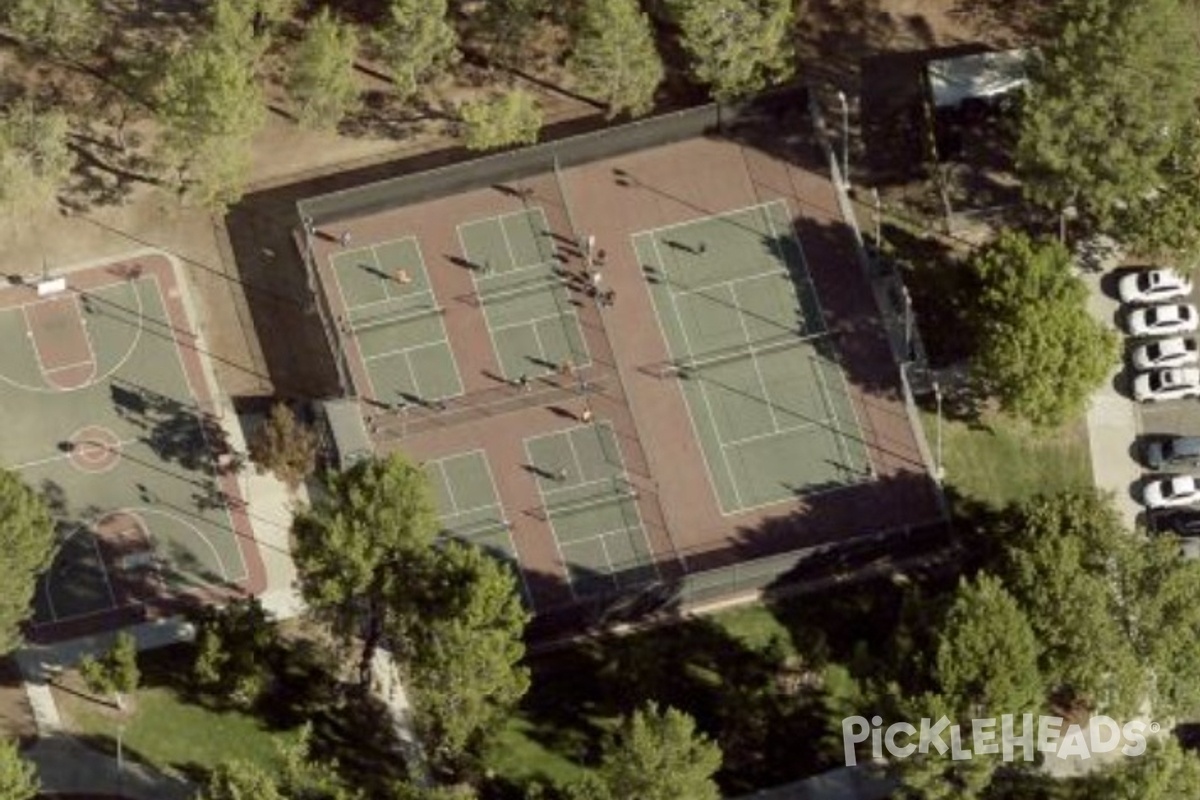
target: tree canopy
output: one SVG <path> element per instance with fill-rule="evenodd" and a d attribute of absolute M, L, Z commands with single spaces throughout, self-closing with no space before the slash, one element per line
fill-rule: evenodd
<path fill-rule="evenodd" d="M 314 432 L 299 422 L 290 408 L 285 403 L 276 403 L 271 409 L 268 418 L 249 442 L 249 456 L 262 469 L 271 471 L 290 488 L 294 489 L 315 471 L 316 466 L 317 442 Z"/>
<path fill-rule="evenodd" d="M 42 498 L 27 487 L 15 473 L 0 468 L 0 584 L 5 588 L 0 594 L 0 655 L 10 652 L 20 644 L 20 625 L 31 613 L 33 594 L 39 575 L 50 566 L 55 550 L 55 532 L 50 514 Z"/>
<path fill-rule="evenodd" d="M 421 585 L 417 589 L 420 617 L 402 621 L 396 628 L 396 641 L 402 642 L 416 690 L 417 716 L 429 737 L 427 745 L 437 757 L 451 762 L 468 751 L 477 751 L 487 736 L 495 733 L 529 688 L 528 670 L 520 665 L 525 653 L 523 638 L 529 616 L 520 603 L 514 571 L 476 547 L 450 542 L 438 549 Z"/>
<path fill-rule="evenodd" d="M 672 0 L 670 7 L 681 29 L 681 43 L 690 58 L 694 77 L 702 83 L 710 86 L 713 96 L 720 100 L 728 100 L 749 95 L 790 76 L 794 70 L 793 31 L 793 4 L 788 0 Z"/>
<path fill-rule="evenodd" d="M 1149 664 L 1140 658 L 1128 624 L 1137 618 L 1145 594 L 1129 591 L 1140 584 L 1133 580 L 1140 570 L 1139 551 L 1144 545 L 1123 528 L 1109 499 L 1092 489 L 1039 498 L 1020 507 L 1016 514 L 1015 532 L 1008 546 L 1006 585 L 1023 609 L 1040 643 L 1039 664 L 1049 692 L 1084 709 L 1095 709 L 1107 700 L 1104 713 L 1121 715 L 1137 708 L 1149 689 Z M 1154 588 L 1146 585 L 1143 590 L 1152 596 Z"/>
<path fill-rule="evenodd" d="M 0 800 L 32 800 L 39 795 L 40 787 L 34 766 L 21 757 L 15 741 L 0 739 Z"/>
<path fill-rule="evenodd" d="M 626 718 L 619 730 L 605 745 L 597 780 L 583 785 L 576 796 L 606 797 L 615 800 L 637 797 L 641 800 L 675 800 L 686 797 L 690 800 L 717 800 L 722 797 L 713 777 L 721 765 L 722 755 L 718 746 L 696 729 L 695 722 L 688 714 L 673 708 L 661 710 L 652 702 Z"/>
<path fill-rule="evenodd" d="M 985 573 L 970 582 L 964 581 L 960 584 L 953 604 L 939 632 L 936 660 L 937 677 L 944 694 L 960 713 L 981 717 L 1034 712 L 1042 705 L 1045 690 L 1038 668 L 1038 644 L 1028 618 L 998 579 Z"/>
<path fill-rule="evenodd" d="M 1149 742 L 1146 752 L 1139 757 L 1121 759 L 1099 774 L 1091 777 L 1085 782 L 1089 797 L 1103 797 L 1109 800 L 1168 800 L 1200 796 L 1200 758 L 1193 752 L 1184 749 L 1174 737 L 1168 736 L 1160 740 Z"/>
<path fill-rule="evenodd" d="M 388 19 L 374 37 L 377 47 L 394 83 L 397 95 L 404 100 L 412 98 L 424 81 L 456 62 L 459 58 L 456 33 L 448 21 L 446 0 L 391 0 L 388 10 Z"/>
<path fill-rule="evenodd" d="M 432 544 L 440 528 L 427 480 L 422 470 L 399 455 L 360 462 L 347 471 L 328 473 L 311 507 L 300 512 L 294 519 L 295 558 L 303 594 L 310 607 L 331 620 L 339 632 L 348 635 L 365 632 L 359 676 L 366 682 L 373 653 L 386 628 L 404 614 L 409 595 L 401 587 L 416 583 L 425 574 Z"/>
<path fill-rule="evenodd" d="M 542 112 L 533 96 L 523 90 L 512 90 L 501 94 L 464 104 L 460 110 L 463 126 L 464 144 L 470 150 L 486 150 L 520 144 L 531 144 L 536 142 L 543 122 Z"/>
<path fill-rule="evenodd" d="M 3 0 L 0 4 L 0 17 L 5 25 L 21 38 L 36 47 L 51 50 L 72 58 L 79 58 L 96 47 L 103 32 L 102 21 L 96 0 Z"/>
<path fill-rule="evenodd" d="M 301 125 L 317 129 L 333 129 L 358 103 L 359 87 L 353 70 L 358 49 L 358 37 L 353 28 L 334 17 L 328 7 L 324 7 L 308 24 L 304 37 L 295 53 L 289 77 L 289 89 L 299 108 L 298 115 Z"/>
<path fill-rule="evenodd" d="M 157 90 L 157 117 L 163 128 L 162 148 L 167 161 L 181 171 L 191 171 L 192 193 L 202 205 L 220 207 L 235 201 L 241 194 L 249 173 L 249 151 L 251 140 L 266 121 L 263 94 L 255 73 L 258 48 L 242 18 L 234 12 L 221 12 L 218 5 L 216 29 L 196 42 L 170 56 Z M 221 24 L 221 13 L 228 13 L 233 21 Z"/>
<path fill-rule="evenodd" d="M 656 89 L 664 78 L 664 68 L 658 53 L 649 19 L 636 0 L 589 0 L 585 3 L 569 67 L 579 81 L 583 91 L 603 100 L 608 105 L 610 118 L 626 111 L 635 117 L 652 109 Z"/>
<path fill-rule="evenodd" d="M 1051 34 L 1031 68 L 1031 83 L 1023 112 L 1016 156 L 1026 195 L 1033 201 L 1056 211 L 1073 205 L 1085 219 L 1103 228 L 1111 228 L 1123 204 L 1135 203 L 1163 186 L 1161 172 L 1177 138 L 1196 114 L 1195 101 L 1200 90 L 1200 57 L 1195 40 L 1194 8 L 1188 0 L 1143 0 L 1125 3 L 1108 0 L 1067 0 L 1046 5 L 1046 25 Z"/>
<path fill-rule="evenodd" d="M 10 106 L 0 118 L 0 210 L 13 216 L 48 208 L 65 182 L 74 164 L 74 157 L 68 146 L 68 119 L 60 110 L 39 111 L 30 101 L 19 101 Z"/>
<path fill-rule="evenodd" d="M 1081 411 L 1090 393 L 1103 381 L 1117 357 L 1116 337 L 1090 316 L 1086 306 L 1087 290 L 1081 281 L 1071 273 L 1070 253 L 1056 241 L 1034 241 L 1022 232 L 1005 231 L 992 243 L 975 252 L 969 264 L 980 285 L 975 313 L 979 328 L 978 352 L 973 364 L 974 375 L 982 388 L 998 399 L 1004 410 L 1038 425 L 1056 425 Z"/>

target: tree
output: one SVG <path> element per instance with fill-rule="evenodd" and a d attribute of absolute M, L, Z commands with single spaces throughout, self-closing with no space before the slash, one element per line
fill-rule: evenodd
<path fill-rule="evenodd" d="M 162 148 L 167 161 L 182 173 L 191 169 L 194 195 L 206 206 L 219 208 L 240 198 L 248 174 L 250 141 L 265 122 L 264 99 L 255 75 L 254 54 L 245 52 L 242 46 L 210 34 L 201 41 L 174 53 L 168 62 L 157 90 L 157 117 L 163 128 Z"/>
<path fill-rule="evenodd" d="M 398 96 L 403 100 L 412 99 L 423 82 L 435 76 L 437 72 L 447 69 L 458 60 L 457 37 L 447 18 L 447 0 L 390 0 L 388 20 L 379 31 L 375 38 L 376 45 L 395 85 Z"/>
<path fill-rule="evenodd" d="M 269 469 L 291 489 L 295 489 L 301 482 L 312 474 L 316 468 L 317 440 L 311 429 L 299 423 L 295 415 L 286 404 L 277 403 L 272 406 L 268 419 L 249 442 L 249 453 L 252 460 L 262 469 Z"/>
<path fill-rule="evenodd" d="M 0 468 L 0 584 L 5 588 L 0 594 L 0 655 L 8 654 L 20 644 L 20 626 L 31 612 L 33 594 L 38 576 L 51 564 L 55 550 L 54 526 L 49 512 L 42 498 L 26 487 L 16 473 Z"/>
<path fill-rule="evenodd" d="M 907 800 L 979 800 L 989 788 L 999 763 L 999 756 L 974 753 L 970 759 L 955 761 L 947 754 L 941 754 L 932 746 L 925 755 L 915 751 L 910 757 L 895 761 L 894 768 L 901 785 L 899 796 Z M 927 693 L 905 703 L 908 707 L 902 718 L 911 720 L 948 718 L 952 723 L 969 721 L 956 714 L 953 700 L 942 695 Z M 896 739 L 898 745 L 919 744 L 921 737 L 919 733 Z"/>
<path fill-rule="evenodd" d="M 359 88 L 353 71 L 358 48 L 358 40 L 354 29 L 335 18 L 325 6 L 309 23 L 304 37 L 296 51 L 289 78 L 289 90 L 299 106 L 299 121 L 302 126 L 317 129 L 334 129 L 342 119 L 358 102 Z"/>
<path fill-rule="evenodd" d="M 427 480 L 422 470 L 397 454 L 386 458 L 360 462 L 347 471 L 327 474 L 312 507 L 301 511 L 294 519 L 295 559 L 303 594 L 311 609 L 329 618 L 343 635 L 363 634 L 363 643 L 359 667 L 360 681 L 366 685 L 374 652 L 387 627 L 411 611 L 408 597 L 400 588 L 420 580 L 428 565 L 430 547 L 440 528 Z"/>
<path fill-rule="evenodd" d="M 1128 632 L 1130 622 L 1137 619 L 1142 603 L 1140 592 L 1133 592 L 1128 567 L 1142 544 L 1124 530 L 1108 498 L 1093 490 L 1082 490 L 1036 499 L 1021 506 L 1016 513 L 1015 532 L 1008 549 L 1005 584 L 1024 610 L 1040 644 L 1039 666 L 1051 691 L 1058 696 L 1060 704 L 1089 709 L 1105 706 L 1105 713 L 1121 715 L 1136 710 L 1149 692 L 1149 665 L 1140 659 Z"/>
<path fill-rule="evenodd" d="M 220 763 L 212 773 L 200 800 L 288 800 L 272 775 L 256 764 L 246 761 L 237 760 Z"/>
<path fill-rule="evenodd" d="M 73 167 L 74 157 L 67 145 L 68 123 L 66 115 L 57 109 L 40 113 L 29 100 L 14 103 L 0 119 L 0 210 L 12 215 L 39 210 L 51 204 Z"/>
<path fill-rule="evenodd" d="M 422 585 L 415 587 L 421 617 L 398 620 L 392 639 L 403 643 L 416 692 L 416 705 L 422 727 L 428 734 L 427 745 L 441 759 L 450 763 L 469 751 L 478 751 L 487 735 L 495 733 L 529 688 L 529 670 L 519 665 L 525 654 L 523 635 L 530 615 L 522 608 L 513 571 L 476 547 L 450 542 L 435 551 Z"/>
<path fill-rule="evenodd" d="M 251 599 L 231 603 L 221 609 L 205 612 L 198 621 L 197 648 L 191 672 L 197 688 L 242 708 L 250 708 L 257 702 L 269 683 L 271 672 L 270 658 L 279 645 L 278 634 L 259 601 Z"/>
<path fill-rule="evenodd" d="M 654 34 L 647 15 L 640 10 L 637 0 L 588 0 L 584 7 L 582 19 L 569 67 L 579 80 L 583 90 L 604 100 L 608 105 L 610 118 L 624 111 L 636 117 L 652 109 L 655 91 L 664 78 L 664 68 L 655 45 Z"/>
<path fill-rule="evenodd" d="M 600 773 L 601 780 L 612 799 L 637 797 L 641 800 L 675 800 L 686 797 L 690 800 L 717 800 L 721 796 L 713 777 L 721 765 L 722 757 L 719 747 L 706 736 L 696 731 L 694 720 L 687 714 L 672 708 L 660 711 L 656 704 L 650 703 L 646 708 L 638 710 L 625 719 L 617 735 L 605 744 Z"/>
<path fill-rule="evenodd" d="M 551 10 L 553 4 L 548 0 L 489 0 L 480 13 L 481 25 L 486 38 L 491 44 L 490 59 L 499 62 L 521 62 L 525 53 L 523 45 L 537 28 L 539 18 Z"/>
<path fill-rule="evenodd" d="M 4 0 L 0 5 L 0 11 L 4 24 L 21 38 L 36 47 L 54 51 L 70 57 L 84 56 L 98 45 L 103 30 L 101 17 L 95 0 Z"/>
<path fill-rule="evenodd" d="M 1052 241 L 1035 242 L 1021 232 L 1005 231 L 992 243 L 975 252 L 969 265 L 979 280 L 980 290 L 975 313 L 980 325 L 978 351 L 972 369 L 982 388 L 997 398 L 1004 410 L 1038 425 L 1055 425 L 1080 412 L 1091 392 L 1103 381 L 1116 359 L 1116 337 L 1088 314 L 1086 306 L 1087 289 L 1071 271 L 1070 253 L 1060 244 Z"/>
<path fill-rule="evenodd" d="M 674 0 L 671 7 L 681 30 L 681 44 L 691 59 L 693 76 L 700 82 L 710 86 L 713 96 L 720 100 L 729 100 L 748 95 L 790 76 L 793 70 L 793 14 L 791 0 Z"/>
<path fill-rule="evenodd" d="M 1086 780 L 1089 797 L 1103 797 L 1109 800 L 1168 800 L 1200 796 L 1200 760 L 1195 753 L 1185 750 L 1174 737 L 1149 742 L 1146 752 L 1139 757 L 1119 759 L 1110 768 Z"/>
<path fill-rule="evenodd" d="M 1188 121 L 1184 130 L 1175 140 L 1173 149 L 1160 168 L 1160 183 L 1155 191 L 1131 199 L 1116 211 L 1115 230 L 1119 231 L 1122 240 L 1138 253 L 1159 260 L 1176 260 L 1186 263 L 1195 263 L 1200 257 L 1200 123 L 1193 119 Z"/>
<path fill-rule="evenodd" d="M 1070 0 L 1046 5 L 1046 26 L 1052 34 L 1031 66 L 1030 85 L 1022 117 L 1016 158 L 1026 195 L 1040 205 L 1058 211 L 1073 205 L 1085 220 L 1102 229 L 1112 228 L 1120 206 L 1138 201 L 1160 188 L 1160 169 L 1173 148 L 1173 141 L 1195 114 L 1195 102 L 1200 84 L 1191 4 L 1180 0 L 1144 0 L 1127 4 L 1106 0 Z"/>
<path fill-rule="evenodd" d="M 140 680 L 140 673 L 137 663 L 137 643 L 133 636 L 126 632 L 119 632 L 112 646 L 98 659 L 86 654 L 79 662 L 78 669 L 89 690 L 95 694 L 105 694 L 112 692 L 115 696 L 117 708 L 124 708 L 124 697 L 135 692 Z"/>
<path fill-rule="evenodd" d="M 956 709 L 972 717 L 986 717 L 1037 711 L 1045 694 L 1038 667 L 1038 644 L 1028 619 L 998 578 L 983 573 L 972 582 L 960 583 L 954 602 L 939 633 L 936 661 L 938 678 L 944 694 Z"/>
<path fill-rule="evenodd" d="M 459 109 L 464 128 L 463 133 L 465 145 L 470 150 L 485 150 L 520 144 L 531 144 L 536 142 L 543 122 L 542 112 L 533 96 L 521 90 L 513 90 L 485 99 L 466 103 Z"/>
<path fill-rule="evenodd" d="M 39 795 L 40 787 L 34 766 L 21 757 L 15 741 L 0 739 L 0 800 L 32 800 Z"/>

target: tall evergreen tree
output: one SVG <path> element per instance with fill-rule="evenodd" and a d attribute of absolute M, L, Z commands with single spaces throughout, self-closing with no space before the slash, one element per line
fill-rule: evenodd
<path fill-rule="evenodd" d="M 55 550 L 55 534 L 52 520 L 44 501 L 24 484 L 16 473 L 0 469 L 0 584 L 4 589 L 0 594 L 0 655 L 10 652 L 20 644 L 20 625 L 30 616 L 33 594 L 39 575 L 50 566 Z"/>
<path fill-rule="evenodd" d="M 584 91 L 602 100 L 609 106 L 609 117 L 625 112 L 638 116 L 650 110 L 653 105 L 655 91 L 664 78 L 664 67 L 657 51 L 649 18 L 641 9 L 637 0 L 588 0 L 585 4 L 569 67 L 579 80 Z"/>

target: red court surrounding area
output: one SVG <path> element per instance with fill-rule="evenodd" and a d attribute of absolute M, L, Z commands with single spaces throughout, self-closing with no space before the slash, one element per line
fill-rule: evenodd
<path fill-rule="evenodd" d="M 827 177 L 733 140 L 709 136 L 565 169 L 559 182 L 553 172 L 414 204 L 331 226 L 314 238 L 314 260 L 328 291 L 330 263 L 345 234 L 358 246 L 413 236 L 420 244 L 434 295 L 445 308 L 445 326 L 466 394 L 433 408 L 413 407 L 397 414 L 366 401 L 363 407 L 380 450 L 399 449 L 422 461 L 480 448 L 486 451 L 500 499 L 510 519 L 515 547 L 537 607 L 542 610 L 572 601 L 565 563 L 554 533 L 538 510 L 539 497 L 523 444 L 529 437 L 577 425 L 584 407 L 615 429 L 638 500 L 649 544 L 664 580 L 801 548 L 925 524 L 941 518 L 937 496 L 901 398 L 899 378 L 874 301 Z M 875 478 L 869 481 L 731 515 L 721 513 L 679 383 L 648 367 L 670 360 L 643 268 L 630 240 L 635 234 L 773 201 L 786 202 L 844 372 Z M 556 241 L 592 362 L 579 377 L 593 387 L 585 397 L 573 394 L 572 383 L 540 382 L 526 401 L 520 389 L 495 380 L 499 367 L 483 313 L 469 301 L 474 285 L 456 229 L 460 223 L 535 207 L 543 210 Z M 580 234 L 592 235 L 605 254 L 602 284 L 614 292 L 613 305 L 601 307 L 588 291 Z M 362 365 L 352 339 L 342 339 L 356 386 Z M 335 296 L 330 298 L 335 316 L 346 312 Z"/>

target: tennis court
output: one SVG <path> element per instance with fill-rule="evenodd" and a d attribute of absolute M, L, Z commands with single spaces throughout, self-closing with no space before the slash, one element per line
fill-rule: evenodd
<path fill-rule="evenodd" d="M 463 385 L 448 340 L 443 318 L 444 310 L 437 302 L 431 287 L 425 263 L 415 238 L 408 237 L 365 247 L 341 251 L 331 256 L 334 277 L 346 315 L 339 320 L 342 330 L 356 340 L 369 383 L 370 396 L 379 402 L 390 405 L 432 404 L 463 394 Z"/>
<path fill-rule="evenodd" d="M 170 265 L 162 258 L 148 258 L 124 274 L 111 267 L 72 274 L 70 288 L 51 297 L 36 297 L 28 287 L 11 287 L 0 292 L 0 334 L 8 342 L 0 358 L 0 403 L 10 420 L 21 420 L 0 437 L 0 459 L 45 497 L 55 519 L 60 549 L 50 569 L 42 577 L 35 599 L 35 628 L 91 620 L 99 624 L 106 615 L 181 595 L 233 589 L 259 580 L 261 567 L 235 477 L 220 468 L 219 458 L 228 453 L 223 431 L 211 412 L 210 393 Z"/>
<path fill-rule="evenodd" d="M 466 261 L 472 265 L 475 290 L 474 303 L 483 309 L 502 377 L 511 381 L 558 371 L 565 365 L 580 367 L 587 365 L 590 360 L 566 281 L 555 252 L 554 236 L 542 208 L 531 208 L 463 223 L 458 226 L 458 236 Z"/>
<path fill-rule="evenodd" d="M 513 568 L 519 579 L 527 602 L 529 598 L 524 582 L 511 532 L 512 525 L 504 511 L 484 449 L 446 456 L 425 462 L 424 468 L 434 492 L 444 535 L 481 548 L 490 555 Z"/>
<path fill-rule="evenodd" d="M 609 424 L 584 425 L 525 439 L 525 447 L 529 460 L 527 467 L 534 474 L 542 504 L 541 514 L 550 525 L 573 591 L 576 597 L 644 584 L 657 578 L 638 504 L 638 494 L 626 472 L 616 433 Z"/>
<path fill-rule="evenodd" d="M 779 200 L 632 235 L 634 248 L 645 273 L 671 361 L 657 367 L 662 378 L 678 379 L 723 514 L 739 513 L 813 493 L 856 483 L 871 477 L 872 469 L 846 381 L 824 322 L 786 202 Z"/>

